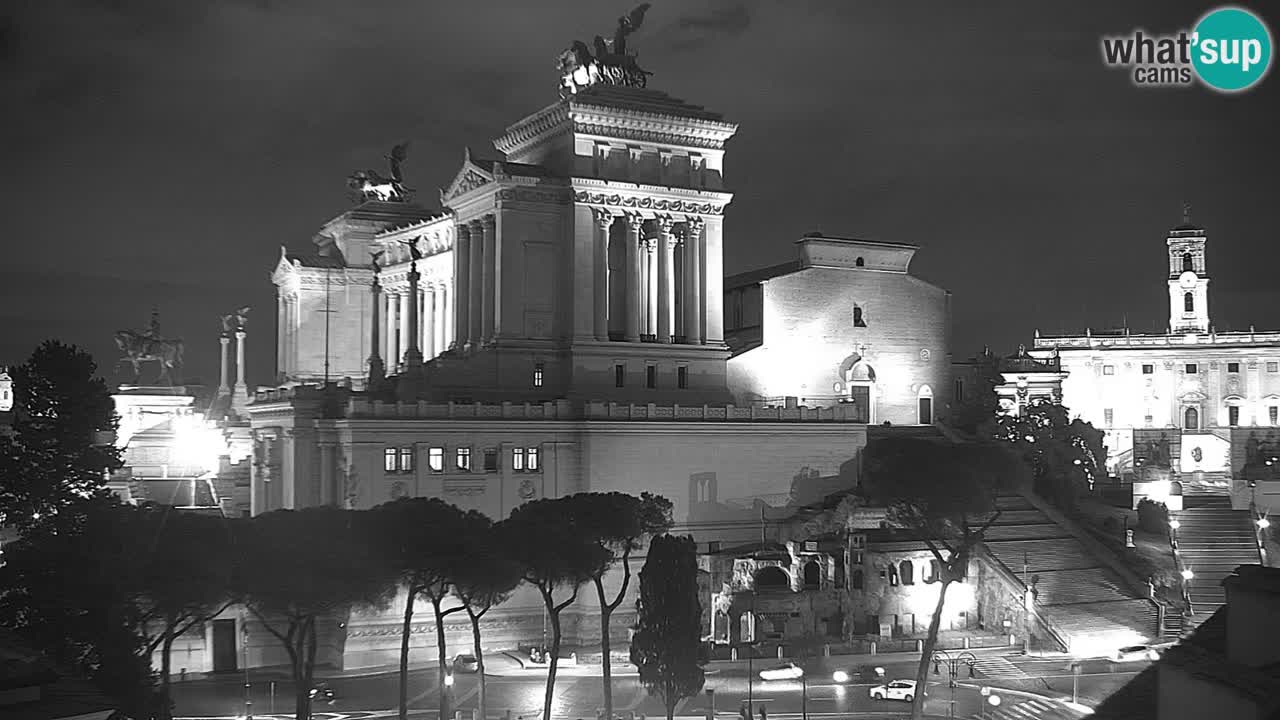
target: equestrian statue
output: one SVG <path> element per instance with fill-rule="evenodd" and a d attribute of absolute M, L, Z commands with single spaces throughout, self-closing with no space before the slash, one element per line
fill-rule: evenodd
<path fill-rule="evenodd" d="M 405 202 L 412 191 L 403 184 L 402 164 L 407 157 L 408 141 L 395 146 L 386 158 L 389 163 L 390 177 L 386 177 L 371 169 L 356 172 L 349 176 L 347 180 L 349 190 L 357 201 L 377 200 L 387 202 Z"/>
<path fill-rule="evenodd" d="M 173 373 L 182 367 L 184 343 L 181 339 L 164 338 L 159 331 L 158 313 L 154 309 L 146 331 L 124 330 L 117 331 L 114 336 L 115 341 L 123 356 L 119 362 L 127 362 L 132 365 L 134 372 L 134 382 L 138 383 L 141 378 L 141 365 L 145 362 L 158 362 L 161 368 L 156 383 L 173 385 Z"/>

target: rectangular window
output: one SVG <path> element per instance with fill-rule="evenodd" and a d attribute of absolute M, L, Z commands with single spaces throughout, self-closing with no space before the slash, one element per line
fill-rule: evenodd
<path fill-rule="evenodd" d="M 963 402 L 964 398 L 964 384 L 962 379 L 955 379 L 953 386 L 953 400 L 958 403 Z"/>
<path fill-rule="evenodd" d="M 1185 366 L 1185 374 L 1198 374 L 1198 368 L 1197 364 L 1193 363 L 1186 363 Z"/>
<path fill-rule="evenodd" d="M 486 449 L 484 452 L 484 472 L 496 472 L 498 469 L 498 449 Z"/>
<path fill-rule="evenodd" d="M 1270 373 L 1274 373 L 1280 371 L 1280 362 L 1266 362 L 1266 371 Z"/>
<path fill-rule="evenodd" d="M 525 448 L 513 448 L 512 453 L 512 470 L 515 472 L 523 472 L 525 469 Z"/>
<path fill-rule="evenodd" d="M 1239 422 L 1239 412 L 1240 408 L 1237 406 L 1228 406 L 1228 422 L 1229 426 L 1234 427 L 1238 426 Z"/>
<path fill-rule="evenodd" d="M 1103 375 L 1114 375 L 1114 365 L 1103 365 Z"/>
<path fill-rule="evenodd" d="M 652 365 L 646 365 L 646 387 L 650 389 L 656 388 L 656 366 Z"/>
<path fill-rule="evenodd" d="M 537 472 L 540 470 L 539 451 L 539 447 L 530 447 L 526 449 L 526 469 L 530 472 Z"/>
<path fill-rule="evenodd" d="M 430 447 L 428 454 L 430 471 L 434 473 L 441 473 L 444 469 L 444 447 Z"/>
<path fill-rule="evenodd" d="M 621 364 L 615 364 L 615 387 L 621 388 L 625 386 L 625 365 Z"/>
<path fill-rule="evenodd" d="M 688 385 L 688 367 L 684 366 L 677 367 L 677 384 L 679 389 L 687 389 Z"/>
<path fill-rule="evenodd" d="M 471 448 L 467 447 L 461 447 L 456 449 L 455 466 L 460 471 L 470 471 L 472 467 Z"/>
<path fill-rule="evenodd" d="M 386 448 L 384 451 L 384 472 L 395 472 L 397 469 L 397 458 L 398 456 L 396 448 Z"/>
<path fill-rule="evenodd" d="M 1239 373 L 1240 369 L 1240 366 L 1238 362 L 1228 362 L 1227 365 L 1227 373 Z"/>
<path fill-rule="evenodd" d="M 542 387 L 544 379 L 544 363 L 536 363 L 534 367 L 533 380 L 533 387 Z"/>
<path fill-rule="evenodd" d="M 1274 406 L 1268 406 L 1269 423 L 1273 426 L 1279 424 L 1280 418 L 1280 407 Z"/>
<path fill-rule="evenodd" d="M 1146 375 L 1150 375 L 1154 373 L 1154 364 L 1142 364 L 1142 374 Z"/>
<path fill-rule="evenodd" d="M 399 449 L 399 472 L 412 472 L 414 468 L 413 464 L 414 454 L 412 447 L 404 447 Z"/>
<path fill-rule="evenodd" d="M 1114 414 L 1112 408 L 1105 408 L 1104 411 L 1104 424 L 1109 427 L 1113 425 Z"/>

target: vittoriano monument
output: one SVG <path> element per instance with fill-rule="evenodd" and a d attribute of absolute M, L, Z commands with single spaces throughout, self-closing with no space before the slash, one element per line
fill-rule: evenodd
<path fill-rule="evenodd" d="M 377 200 L 388 202 L 406 202 L 412 190 L 404 186 L 401 165 L 406 158 L 409 143 L 406 142 L 395 146 L 386 158 L 389 163 L 390 177 L 385 177 L 371 169 L 355 172 L 348 177 L 348 186 L 357 201 Z"/>
<path fill-rule="evenodd" d="M 160 370 L 156 384 L 174 384 L 174 371 L 180 371 L 183 360 L 183 343 L 182 339 L 164 338 L 160 333 L 158 315 L 158 311 L 153 310 L 147 329 L 141 332 L 133 330 L 121 330 L 116 332 L 114 338 L 123 356 L 120 361 L 131 363 L 134 371 L 134 383 L 141 384 L 141 363 L 154 361 L 160 364 Z"/>
<path fill-rule="evenodd" d="M 651 5 L 645 2 L 627 15 L 620 18 L 612 40 L 607 40 L 599 35 L 595 36 L 592 49 L 578 39 L 559 56 L 559 68 L 561 72 L 561 97 L 567 97 L 593 85 L 601 84 L 645 88 L 649 73 L 638 66 L 635 52 L 627 49 L 626 38 L 641 26 L 645 14 Z"/>

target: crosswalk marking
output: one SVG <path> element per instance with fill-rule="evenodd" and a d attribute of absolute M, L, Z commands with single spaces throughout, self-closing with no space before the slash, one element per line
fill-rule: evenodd
<path fill-rule="evenodd" d="M 1062 717 L 1053 705 L 1037 700 L 1029 700 L 990 709 L 986 713 L 986 717 L 995 720 L 1045 720 L 1056 717 Z"/>
<path fill-rule="evenodd" d="M 1011 662 L 1007 658 L 999 656 L 981 657 L 976 663 L 976 667 L 985 677 L 992 678 L 1017 679 L 1027 679 L 1031 677 Z"/>

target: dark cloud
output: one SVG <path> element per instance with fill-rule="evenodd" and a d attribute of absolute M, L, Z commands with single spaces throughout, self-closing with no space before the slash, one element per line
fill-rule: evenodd
<path fill-rule="evenodd" d="M 675 51 L 691 50 L 726 37 L 736 37 L 747 31 L 752 22 L 752 15 L 747 3 L 740 2 L 719 3 L 714 6 L 684 13 L 658 32 L 659 41 Z"/>

